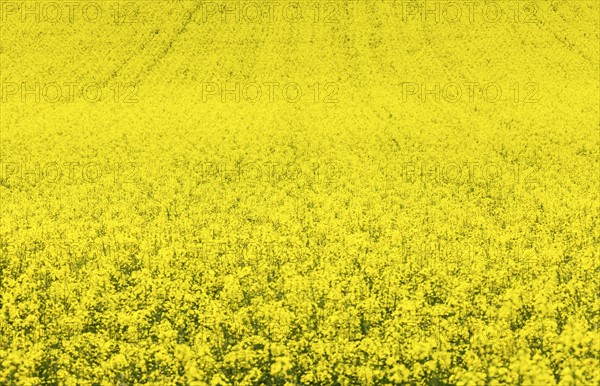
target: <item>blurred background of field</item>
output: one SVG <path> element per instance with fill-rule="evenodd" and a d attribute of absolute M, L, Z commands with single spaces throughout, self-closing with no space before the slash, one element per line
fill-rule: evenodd
<path fill-rule="evenodd" d="M 101 2 L 102 16 L 93 24 L 76 12 L 74 20 L 51 23 L 17 14 L 2 0 L 0 32 L 0 164 L 0 383 L 26 384 L 83 382 L 120 383 L 345 383 L 598 384 L 599 262 L 599 3 L 592 1 L 495 2 L 504 12 L 496 23 L 477 12 L 454 23 L 409 14 L 404 1 L 299 2 L 304 18 L 291 23 L 274 10 L 276 19 L 250 23 L 211 13 L 216 2 L 171 1 Z M 222 91 L 224 85 L 258 83 L 263 93 L 255 104 Z M 424 84 L 427 90 L 459 83 L 463 95 L 457 102 L 409 91 Z M 466 93 L 469 82 L 499 86 L 503 95 L 493 103 L 477 92 L 471 101 Z M 298 84 L 303 93 L 297 102 L 278 85 L 270 102 L 267 83 Z M 50 83 L 76 90 L 73 100 L 53 103 Z M 93 103 L 78 93 L 88 84 L 99 85 L 103 98 Z M 22 84 L 45 91 L 21 96 Z"/>

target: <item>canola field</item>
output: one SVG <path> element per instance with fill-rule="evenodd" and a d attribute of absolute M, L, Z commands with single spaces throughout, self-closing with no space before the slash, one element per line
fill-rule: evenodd
<path fill-rule="evenodd" d="M 591 385 L 600 385 L 600 214 L 599 210 L 600 174 L 600 3 L 595 0 L 334 0 L 312 1 L 180 0 L 0 1 L 0 385 Z"/>

